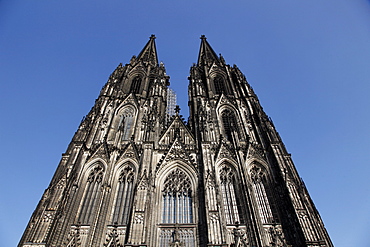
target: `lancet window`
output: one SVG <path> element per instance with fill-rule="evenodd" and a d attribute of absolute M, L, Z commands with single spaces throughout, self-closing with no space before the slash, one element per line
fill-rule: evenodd
<path fill-rule="evenodd" d="M 133 196 L 133 192 L 134 182 L 135 176 L 134 169 L 128 164 L 121 172 L 118 179 L 116 201 L 114 209 L 113 220 L 113 224 L 123 225 L 127 225 L 129 220 L 132 202 Z"/>
<path fill-rule="evenodd" d="M 251 168 L 250 173 L 252 181 L 252 186 L 257 206 L 260 216 L 261 220 L 263 224 L 273 223 L 274 222 L 271 207 L 265 185 L 266 185 L 267 181 L 266 180 L 266 176 L 264 172 L 260 167 L 256 166 L 255 166 Z"/>
<path fill-rule="evenodd" d="M 219 76 L 216 76 L 213 81 L 214 85 L 215 91 L 216 94 L 220 94 L 225 93 L 226 89 L 225 91 L 225 83 L 223 77 Z"/>
<path fill-rule="evenodd" d="M 238 188 L 236 176 L 235 172 L 229 165 L 224 165 L 220 170 L 220 178 L 222 198 L 223 202 L 223 206 L 227 224 L 244 223 L 241 216 L 240 206 L 238 199 Z"/>
<path fill-rule="evenodd" d="M 79 222 L 81 222 L 81 224 L 90 224 L 95 211 L 99 204 L 98 199 L 101 192 L 101 188 L 103 176 L 104 171 L 102 166 L 98 165 L 91 171 L 87 179 L 87 181 L 85 189 L 85 193 L 79 216 Z"/>
<path fill-rule="evenodd" d="M 191 184 L 190 180 L 187 176 L 183 171 L 179 169 L 175 169 L 168 175 L 164 183 L 162 194 L 162 223 L 174 224 L 193 223 L 192 195 Z"/>
<path fill-rule="evenodd" d="M 120 116 L 119 129 L 121 131 L 122 135 L 121 140 L 129 140 L 132 134 L 133 125 L 134 121 L 134 109 L 133 109 L 129 107 L 124 110 Z"/>
<path fill-rule="evenodd" d="M 140 76 L 137 76 L 132 80 L 131 85 L 130 92 L 131 92 L 135 94 L 141 93 L 140 92 L 140 90 L 142 79 Z"/>
<path fill-rule="evenodd" d="M 237 124 L 237 121 L 235 115 L 231 110 L 227 109 L 223 111 L 221 115 L 224 133 L 225 136 L 227 140 L 232 141 L 233 137 L 233 134 L 240 132 Z"/>

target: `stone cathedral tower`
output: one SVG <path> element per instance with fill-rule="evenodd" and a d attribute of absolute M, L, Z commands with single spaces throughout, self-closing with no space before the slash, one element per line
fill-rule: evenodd
<path fill-rule="evenodd" d="M 34 212 L 18 246 L 23 247 L 90 247 L 147 246 L 156 247 L 179 246 L 257 247 L 268 246 L 333 246 L 321 219 L 274 126 L 262 109 L 257 97 L 239 69 L 226 64 L 223 57 L 216 55 L 204 36 L 202 36 L 198 62 L 191 67 L 189 79 L 189 97 L 190 117 L 186 124 L 177 106 L 173 116 L 169 116 L 167 107 L 169 79 L 163 64 L 158 62 L 154 35 L 137 57 L 133 56 L 129 64 L 119 65 L 109 78 L 89 114 L 84 118 L 62 158 L 53 178 Z"/>

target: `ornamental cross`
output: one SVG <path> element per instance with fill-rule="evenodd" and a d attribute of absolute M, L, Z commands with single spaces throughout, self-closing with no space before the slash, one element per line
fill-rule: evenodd
<path fill-rule="evenodd" d="M 177 116 L 179 114 L 180 110 L 180 109 L 179 105 L 176 105 L 175 109 L 174 109 Z"/>

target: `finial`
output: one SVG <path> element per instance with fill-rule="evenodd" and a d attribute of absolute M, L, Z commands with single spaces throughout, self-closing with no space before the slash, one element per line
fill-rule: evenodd
<path fill-rule="evenodd" d="M 222 63 L 225 63 L 225 61 L 222 55 L 221 54 L 220 52 L 219 57 Z"/>
<path fill-rule="evenodd" d="M 177 116 L 179 114 L 180 110 L 180 109 L 179 105 L 176 105 L 175 109 L 174 109 Z"/>
<path fill-rule="evenodd" d="M 133 55 L 130 61 L 131 64 L 135 63 L 137 57 L 134 55 Z"/>
<path fill-rule="evenodd" d="M 207 39 L 205 35 L 201 35 L 200 39 L 205 40 Z"/>
<path fill-rule="evenodd" d="M 153 33 L 150 38 L 151 39 L 156 39 L 155 35 Z"/>

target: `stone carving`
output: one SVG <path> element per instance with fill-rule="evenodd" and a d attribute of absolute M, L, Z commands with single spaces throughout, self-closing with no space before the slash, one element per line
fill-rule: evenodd
<path fill-rule="evenodd" d="M 245 229 L 240 229 L 238 224 L 232 231 L 233 231 L 234 239 L 234 247 L 249 247 L 248 239 L 246 233 Z"/>
<path fill-rule="evenodd" d="M 261 182 L 264 175 L 264 173 L 261 168 L 261 167 L 255 165 L 254 164 L 250 170 L 250 175 L 253 182 L 256 183 Z"/>
<path fill-rule="evenodd" d="M 135 212 L 134 219 L 134 223 L 137 224 L 143 224 L 144 218 L 144 213 Z"/>

